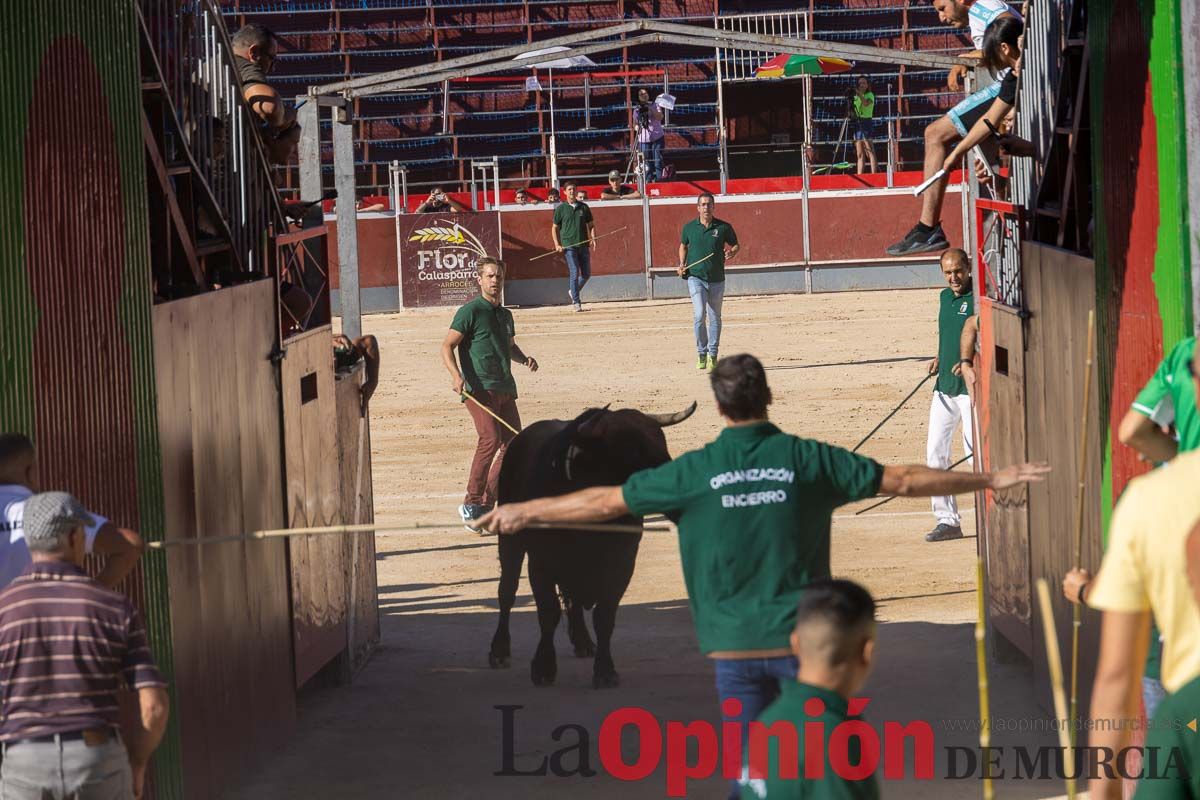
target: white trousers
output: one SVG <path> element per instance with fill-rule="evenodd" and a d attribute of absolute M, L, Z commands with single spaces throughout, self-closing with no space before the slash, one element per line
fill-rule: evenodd
<path fill-rule="evenodd" d="M 952 462 L 952 442 L 955 428 L 961 425 L 964 454 L 973 454 L 973 433 L 970 398 L 967 394 L 951 396 L 935 391 L 932 398 L 930 410 L 927 445 L 927 466 L 938 469 L 946 469 Z M 955 496 L 932 497 L 932 508 L 938 524 L 944 524 L 960 527 L 961 521 Z M 972 468 L 973 460 L 968 460 L 959 468 L 968 471 Z"/>

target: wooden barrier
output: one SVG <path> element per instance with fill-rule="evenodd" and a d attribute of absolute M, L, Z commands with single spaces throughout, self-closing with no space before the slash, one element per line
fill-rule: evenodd
<path fill-rule="evenodd" d="M 263 281 L 154 306 L 153 323 L 157 403 L 167 539 L 217 536 L 235 531 L 280 527 L 284 520 L 279 390 L 269 356 L 277 338 L 273 282 Z M 232 775 L 249 768 L 255 755 L 271 749 L 291 730 L 295 720 L 286 552 L 283 541 L 173 548 L 167 554 L 177 707 L 171 712 L 181 720 L 184 779 L 190 797 L 218 796 Z"/>

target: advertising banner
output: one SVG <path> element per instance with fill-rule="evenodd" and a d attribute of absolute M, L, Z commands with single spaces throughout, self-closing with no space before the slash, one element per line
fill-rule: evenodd
<path fill-rule="evenodd" d="M 478 295 L 478 287 L 474 277 L 478 260 L 488 255 L 500 256 L 500 221 L 498 212 L 467 213 L 400 214 L 396 219 L 401 307 L 411 308 L 461 305 Z"/>

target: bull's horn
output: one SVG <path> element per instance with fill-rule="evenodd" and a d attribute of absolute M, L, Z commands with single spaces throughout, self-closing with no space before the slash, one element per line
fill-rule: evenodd
<path fill-rule="evenodd" d="M 694 400 L 690 406 L 681 411 L 669 414 L 647 414 L 648 417 L 662 427 L 671 426 L 682 422 L 689 418 L 697 409 L 697 404 Z"/>

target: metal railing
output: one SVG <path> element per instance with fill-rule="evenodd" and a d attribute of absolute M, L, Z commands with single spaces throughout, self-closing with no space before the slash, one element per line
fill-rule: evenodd
<path fill-rule="evenodd" d="M 1021 265 L 1021 250 L 1023 210 L 1013 203 L 977 198 L 975 202 L 976 228 L 979 232 L 979 241 L 977 253 L 977 278 L 980 282 L 981 294 L 998 303 L 1020 311 L 1024 311 L 1023 283 Z"/>
<path fill-rule="evenodd" d="M 260 138 L 258 118 L 244 101 L 231 43 L 215 0 L 137 0 L 143 34 L 150 45 L 146 67 L 156 73 L 167 101 L 168 133 L 177 139 L 169 146 L 168 159 L 190 168 L 206 225 L 197 226 L 228 240 L 234 267 L 244 273 L 269 273 L 271 256 L 267 243 L 269 229 L 287 230 L 287 223 L 273 180 L 274 173 Z"/>

